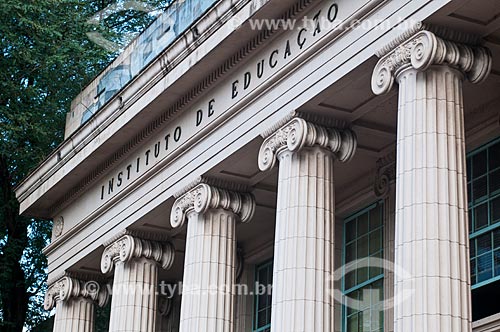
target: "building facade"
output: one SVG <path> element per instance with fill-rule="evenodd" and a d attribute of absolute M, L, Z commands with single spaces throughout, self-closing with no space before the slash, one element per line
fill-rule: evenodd
<path fill-rule="evenodd" d="M 230 331 L 242 332 L 343 331 L 500 331 L 500 184 L 500 4 L 495 0 L 211 0 L 203 1 L 176 1 L 75 99 L 68 114 L 64 142 L 16 188 L 22 214 L 54 220 L 52 242 L 44 250 L 50 264 L 45 309 L 55 311 L 54 331 L 94 331 L 96 307 L 110 307 L 109 331 L 159 332 Z"/>

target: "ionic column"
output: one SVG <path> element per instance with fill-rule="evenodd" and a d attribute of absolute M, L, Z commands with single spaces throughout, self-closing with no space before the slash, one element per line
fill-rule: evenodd
<path fill-rule="evenodd" d="M 113 290 L 109 332 L 155 332 L 157 304 L 158 268 L 169 269 L 172 265 L 174 257 L 174 247 L 169 243 L 163 243 L 141 239 L 130 235 L 125 235 L 107 247 L 103 253 L 101 263 L 101 272 L 108 273 L 114 269 Z"/>
<path fill-rule="evenodd" d="M 356 139 L 353 131 L 328 128 L 308 122 L 301 118 L 295 118 L 265 139 L 259 153 L 259 166 L 262 171 L 271 169 L 278 158 L 279 170 L 273 280 L 271 330 L 276 332 L 313 331 L 333 331 L 334 325 L 333 297 L 334 285 L 334 209 L 335 204 L 333 174 L 333 164 L 336 159 L 346 163 L 353 155 L 356 148 Z"/>
<path fill-rule="evenodd" d="M 252 218 L 255 207 L 254 197 L 250 194 L 240 193 L 219 188 L 205 184 L 199 184 L 176 200 L 172 209 L 171 221 L 172 227 L 181 227 L 186 220 L 188 221 L 187 230 L 183 285 L 183 294 L 181 306 L 180 331 L 185 332 L 199 331 L 216 332 L 228 332 L 234 330 L 234 287 L 236 276 L 236 246 L 235 229 L 237 221 L 246 222 Z"/>
<path fill-rule="evenodd" d="M 53 332 L 94 332 L 94 305 L 104 306 L 107 302 L 109 297 L 106 288 L 93 281 L 85 282 L 69 277 L 64 277 L 50 286 L 45 296 L 44 306 L 45 310 L 51 310 L 55 305 L 56 311 Z"/>
<path fill-rule="evenodd" d="M 398 109 L 395 238 L 395 263 L 397 268 L 403 268 L 407 273 L 395 273 L 395 300 L 394 323 L 396 332 L 421 331 L 460 332 L 471 331 L 471 314 L 466 175 L 462 86 L 465 77 L 475 84 L 484 80 L 491 68 L 491 54 L 486 48 L 473 47 L 443 39 L 431 32 L 423 30 L 406 39 L 391 44 L 394 48 L 382 57 L 375 68 L 372 80 L 372 89 L 377 94 L 386 93 L 391 87 L 395 79 L 399 85 L 399 105 Z"/>

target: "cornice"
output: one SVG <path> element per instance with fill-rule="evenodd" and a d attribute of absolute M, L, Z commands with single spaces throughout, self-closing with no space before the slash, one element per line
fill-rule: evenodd
<path fill-rule="evenodd" d="M 230 57 L 220 66 L 179 99 L 162 114 L 157 119 L 153 121 L 106 160 L 100 164 L 90 173 L 76 185 L 61 199 L 55 202 L 51 208 L 51 214 L 55 214 L 59 210 L 69 201 L 78 196 L 90 186 L 103 174 L 114 166 L 125 156 L 150 137 L 160 130 L 171 119 L 179 113 L 185 110 L 189 104 L 207 90 L 225 74 L 227 73 L 255 50 L 259 46 L 273 35 L 278 30 L 264 30 L 253 38 L 241 49 Z M 314 0 L 302 0 L 287 11 L 280 19 L 292 18 L 305 9 L 305 7 Z M 175 61 L 170 61 L 166 70 L 159 74 L 156 78 L 149 81 L 140 91 L 147 91 L 159 81 L 164 78 L 176 63 Z M 246 1 L 239 1 L 233 7 L 231 14 L 237 11 L 244 5 Z M 227 22 L 222 19 L 217 22 L 217 29 L 222 22 Z M 125 104 L 124 111 L 127 104 L 133 104 L 134 100 L 132 99 Z M 196 47 L 201 43 L 201 39 L 197 39 Z M 158 61 L 163 61 L 166 56 L 160 57 Z M 139 99 L 141 95 L 137 94 L 134 98 Z"/>
<path fill-rule="evenodd" d="M 88 121 L 66 140 L 16 187 L 17 197 L 21 202 L 25 199 L 44 182 L 52 176 L 64 165 L 102 132 L 109 124 L 113 122 L 153 86 L 161 80 L 177 65 L 198 46 L 207 40 L 209 36 L 227 22 L 241 9 L 248 4 L 249 0 L 222 0 L 205 14 L 199 23 L 187 31 L 185 35 L 196 30 L 199 34 L 196 39 L 188 38 L 183 35 L 132 81 L 119 93 L 106 103 L 96 116 L 105 120 L 96 121 Z M 164 122 L 183 110 L 187 104 L 202 93 L 224 74 L 230 70 L 246 56 L 270 37 L 273 31 L 265 30 L 251 40 L 240 50 L 227 59 L 224 63 L 175 102 L 162 114 L 111 156 L 96 167 L 83 179 L 62 199 L 52 204 L 51 213 L 57 210 L 59 206 L 84 191 L 86 187 L 130 151 L 162 126 Z M 124 101 L 123 96 L 133 83 L 139 80 L 159 62 L 161 62 L 161 70 L 148 79 L 148 83 Z M 304 9 L 312 0 L 302 0 L 285 14 L 285 18 Z M 264 0 L 259 2 L 259 7 L 264 5 L 271 0 Z M 118 99 L 120 107 L 112 107 Z M 42 173 L 35 177 L 35 173 Z M 182 49 L 181 53 L 177 49 Z M 174 58 L 173 54 L 177 54 Z"/>

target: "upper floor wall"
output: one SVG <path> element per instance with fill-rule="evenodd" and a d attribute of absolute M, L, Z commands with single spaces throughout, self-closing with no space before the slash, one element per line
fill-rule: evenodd
<path fill-rule="evenodd" d="M 160 14 L 152 24 L 147 28 L 102 72 L 74 99 L 66 119 L 65 138 L 67 138 L 86 122 L 126 85 L 136 77 L 149 64 L 178 38 L 211 7 L 219 0 L 179 0 L 173 2 L 164 12 Z M 111 15 L 115 9 L 111 6 L 96 14 L 99 18 L 102 14 Z M 95 33 L 91 38 L 98 43 L 102 44 L 106 42 L 103 37 Z M 135 10 L 150 11 L 155 8 L 142 7 L 133 8 Z"/>

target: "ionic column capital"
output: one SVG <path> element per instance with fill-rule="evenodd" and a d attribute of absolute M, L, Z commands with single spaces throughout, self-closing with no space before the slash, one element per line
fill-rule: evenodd
<path fill-rule="evenodd" d="M 179 197 L 175 201 L 171 211 L 171 216 L 170 221 L 173 228 L 181 227 L 184 224 L 189 212 L 194 212 L 200 214 L 204 213 L 210 209 L 222 209 L 230 211 L 237 215 L 242 222 L 248 222 L 253 216 L 255 208 L 255 200 L 252 194 L 248 193 L 242 193 L 213 186 L 205 183 L 201 183 Z"/>
<path fill-rule="evenodd" d="M 374 70 L 371 83 L 373 92 L 378 95 L 388 92 L 392 87 L 395 79 L 400 72 L 405 69 L 411 67 L 419 71 L 425 71 L 432 65 L 446 64 L 459 70 L 466 75 L 469 80 L 473 83 L 480 83 L 486 78 L 491 70 L 492 62 L 492 56 L 489 49 L 481 46 L 473 46 L 444 39 L 429 31 L 423 30 L 417 32 L 409 38 L 403 41 L 386 54 L 380 58 Z"/>
<path fill-rule="evenodd" d="M 264 140 L 259 152 L 258 161 L 259 167 L 261 171 L 265 171 L 274 167 L 278 155 L 281 151 L 288 150 L 294 152 L 298 151 L 304 147 L 319 146 L 331 150 L 341 162 L 347 162 L 352 158 L 356 150 L 357 145 L 357 141 L 355 133 L 349 129 L 342 130 L 326 127 L 309 122 L 299 117 L 295 117 Z"/>
<path fill-rule="evenodd" d="M 104 273 L 112 272 L 115 262 L 120 261 L 125 262 L 129 261 L 133 258 L 137 258 L 144 257 L 158 262 L 163 269 L 169 269 L 173 263 L 175 254 L 175 250 L 172 244 L 167 242 L 165 243 L 154 241 L 146 240 L 126 234 L 105 248 L 101 260 L 101 271 Z"/>
<path fill-rule="evenodd" d="M 105 305 L 109 299 L 109 294 L 106 287 L 95 281 L 85 281 L 66 276 L 49 285 L 49 286 L 44 298 L 44 310 L 51 310 L 56 305 L 57 301 L 67 301 L 71 298 L 76 298 L 78 297 L 87 298 L 93 301 L 101 307 Z"/>

